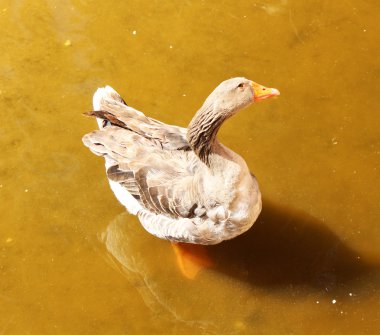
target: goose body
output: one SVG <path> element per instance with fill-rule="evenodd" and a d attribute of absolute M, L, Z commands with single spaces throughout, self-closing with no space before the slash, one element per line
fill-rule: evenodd
<path fill-rule="evenodd" d="M 93 102 L 94 111 L 88 114 L 97 118 L 99 129 L 83 136 L 83 143 L 94 153 L 105 158 L 106 171 L 111 187 L 117 198 L 131 214 L 137 215 L 141 223 L 146 230 L 157 237 L 173 241 L 200 244 L 216 244 L 235 237 L 245 232 L 253 225 L 261 210 L 261 196 L 256 178 L 251 174 L 245 161 L 237 154 L 217 141 L 216 135 L 222 123 L 241 109 L 254 102 L 279 94 L 277 90 L 264 87 L 244 78 L 232 78 L 221 83 L 210 95 L 195 115 L 187 129 L 166 124 L 148 117 L 142 113 L 126 105 L 118 93 L 108 86 L 98 89 L 94 95 Z"/>

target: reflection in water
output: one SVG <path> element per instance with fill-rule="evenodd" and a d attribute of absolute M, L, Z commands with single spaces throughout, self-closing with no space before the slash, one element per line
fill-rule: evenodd
<path fill-rule="evenodd" d="M 320 293 L 329 299 L 333 297 L 340 300 L 347 299 L 347 286 L 357 294 L 362 289 L 354 283 L 380 268 L 367 262 L 356 252 L 348 247 L 326 226 L 307 215 L 293 210 L 281 208 L 265 200 L 266 205 L 259 220 L 250 231 L 237 238 L 215 246 L 207 247 L 215 266 L 211 269 L 204 269 L 200 277 L 193 281 L 184 278 L 179 272 L 170 243 L 155 238 L 144 231 L 139 225 L 128 223 L 128 214 L 124 213 L 115 218 L 108 226 L 101 238 L 109 252 L 119 264 L 117 266 L 134 285 L 153 312 L 192 327 L 200 327 L 208 332 L 235 331 L 240 328 L 251 327 L 259 328 L 266 318 L 263 309 L 267 308 L 266 299 L 252 300 L 252 296 L 271 296 L 273 289 L 278 290 L 292 290 L 294 294 L 304 297 Z M 238 296 L 240 306 L 228 310 L 229 301 L 236 300 Z M 222 302 L 220 292 L 225 287 Z"/>
<path fill-rule="evenodd" d="M 189 316 L 189 307 L 187 299 L 181 300 L 184 296 L 189 288 L 191 282 L 182 275 L 178 269 L 173 250 L 170 242 L 158 239 L 150 235 L 139 225 L 137 225 L 133 221 L 131 225 L 127 220 L 131 217 L 126 213 L 122 213 L 115 218 L 108 226 L 105 232 L 101 233 L 101 239 L 109 252 L 114 258 L 110 258 L 111 264 L 122 272 L 128 280 L 134 285 L 141 295 L 145 303 L 153 312 L 161 317 L 166 317 L 176 322 L 180 322 L 186 324 L 191 327 L 212 328 L 209 323 L 202 319 L 192 320 Z M 173 278 L 176 283 L 171 285 Z"/>

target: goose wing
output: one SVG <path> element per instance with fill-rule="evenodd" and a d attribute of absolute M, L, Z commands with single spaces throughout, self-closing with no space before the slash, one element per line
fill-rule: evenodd
<path fill-rule="evenodd" d="M 93 153 L 105 157 L 107 164 L 107 175 L 110 180 L 117 183 L 124 188 L 145 208 L 154 213 L 167 215 L 174 218 L 191 218 L 202 214 L 202 207 L 199 203 L 199 174 L 202 164 L 192 151 L 176 150 L 166 150 L 159 147 L 155 141 L 128 129 L 113 124 L 102 129 L 88 134 L 83 137 L 83 142 Z"/>
<path fill-rule="evenodd" d="M 147 117 L 141 112 L 127 105 L 117 92 L 107 85 L 106 87 L 98 89 L 94 96 L 93 102 L 95 110 L 86 114 L 90 116 L 94 116 L 104 121 L 98 122 L 100 128 L 105 127 L 108 123 L 131 131 L 144 137 L 163 149 L 172 150 L 178 150 L 180 149 L 189 150 L 190 148 L 186 138 L 187 129 L 185 128 L 166 124 L 152 118 Z"/>

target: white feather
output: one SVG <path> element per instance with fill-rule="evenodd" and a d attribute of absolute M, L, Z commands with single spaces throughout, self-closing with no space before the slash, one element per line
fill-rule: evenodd
<path fill-rule="evenodd" d="M 142 208 L 142 207 L 134 197 L 122 186 L 118 183 L 110 180 L 109 181 L 110 186 L 116 197 L 123 206 L 125 206 L 129 213 L 136 215 Z"/>
<path fill-rule="evenodd" d="M 116 197 L 123 206 L 125 206 L 129 213 L 134 214 L 132 215 L 137 215 L 138 211 L 142 209 L 142 208 L 138 201 L 122 186 L 118 183 L 110 180 L 109 181 L 110 186 Z M 109 86 L 102 88 L 98 88 L 93 97 L 93 107 L 95 111 L 101 110 L 101 105 L 102 99 L 107 97 L 110 95 L 115 94 L 119 96 L 117 92 Z M 99 129 L 103 129 L 103 120 L 99 118 L 95 118 L 98 124 Z M 105 166 L 107 170 L 113 164 L 106 159 Z"/>

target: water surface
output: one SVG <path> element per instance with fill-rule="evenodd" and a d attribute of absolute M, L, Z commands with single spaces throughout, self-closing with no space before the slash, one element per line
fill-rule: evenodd
<path fill-rule="evenodd" d="M 380 195 L 379 86 L 379 53 L 378 2 L 330 1 L 171 1 L 21 1 L 2 0 L 0 4 L 0 106 L 3 117 L 0 138 L 2 145 L 0 165 L 0 334 L 377 334 L 380 329 Z M 233 76 L 244 76 L 280 90 L 282 97 L 249 107 L 224 125 L 219 136 L 220 141 L 242 155 L 259 180 L 264 199 L 263 212 L 255 226 L 246 235 L 208 249 L 216 267 L 203 271 L 193 282 L 184 278 L 178 270 L 170 244 L 152 237 L 141 228 L 136 218 L 124 212 L 108 188 L 101 159 L 91 154 L 81 143 L 81 136 L 95 128 L 95 121 L 82 117 L 81 113 L 91 109 L 92 94 L 97 87 L 109 84 L 122 94 L 127 103 L 164 122 L 186 126 L 205 98 L 219 82 Z"/>

